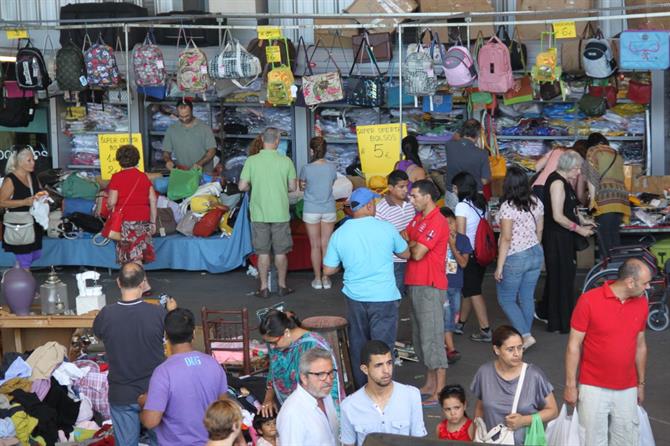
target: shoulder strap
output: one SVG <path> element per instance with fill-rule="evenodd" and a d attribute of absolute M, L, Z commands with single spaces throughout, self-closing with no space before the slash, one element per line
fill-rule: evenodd
<path fill-rule="evenodd" d="M 600 175 L 599 182 L 602 181 L 602 180 L 612 167 L 616 160 L 618 155 L 618 153 L 616 150 L 612 149 L 614 151 L 614 155 L 611 162 L 605 171 Z"/>
<path fill-rule="evenodd" d="M 524 382 L 527 368 L 528 364 L 524 362 L 522 368 L 520 376 L 517 385 L 513 402 L 511 413 L 516 413 L 521 392 Z"/>
<path fill-rule="evenodd" d="M 484 210 L 483 214 L 479 214 L 481 213 L 472 205 L 472 203 L 468 201 L 468 202 L 465 203 L 468 204 L 475 212 L 479 217 L 481 221 L 482 220 L 483 220 L 486 213 Z"/>

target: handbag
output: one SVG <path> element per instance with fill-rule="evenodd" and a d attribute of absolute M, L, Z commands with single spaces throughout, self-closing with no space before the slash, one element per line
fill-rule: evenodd
<path fill-rule="evenodd" d="M 582 96 L 578 103 L 579 110 L 583 112 L 587 116 L 592 117 L 601 116 L 605 114 L 607 110 L 607 102 L 604 97 L 596 96 L 587 93 Z"/>
<path fill-rule="evenodd" d="M 502 423 L 497 425 L 490 430 L 487 430 L 485 423 L 479 416 L 474 421 L 476 426 L 474 442 L 493 444 L 514 445 L 514 431 L 508 428 Z M 527 365 L 524 361 L 517 385 L 513 402 L 512 408 L 510 413 L 516 413 L 521 391 L 525 378 L 527 367 Z"/>
<path fill-rule="evenodd" d="M 506 26 L 500 25 L 496 34 L 499 39 L 508 47 L 510 55 L 511 65 L 513 71 L 526 71 L 527 57 L 527 50 L 526 45 L 521 42 L 518 33 L 518 27 L 515 27 L 514 33 L 511 39 Z"/>
<path fill-rule="evenodd" d="M 643 104 L 649 104 L 651 100 L 651 84 L 632 79 L 631 78 L 628 85 L 627 98 L 636 103 Z"/>
<path fill-rule="evenodd" d="M 352 48 L 358 48 L 364 40 L 371 49 L 371 52 L 374 57 L 370 57 L 370 55 L 365 53 L 361 55 L 361 62 L 371 62 L 373 58 L 377 61 L 390 61 L 393 57 L 393 46 L 391 42 L 391 33 L 368 33 L 367 31 L 362 34 L 357 35 L 352 37 Z"/>
<path fill-rule="evenodd" d="M 560 56 L 562 71 L 567 74 L 578 75 L 584 75 L 584 68 L 582 62 L 582 53 L 584 48 L 584 44 L 588 39 L 592 38 L 597 34 L 591 22 L 587 22 L 581 35 L 578 40 L 573 40 L 567 39 L 562 43 L 560 51 Z"/>
<path fill-rule="evenodd" d="M 524 446 L 547 446 L 547 442 L 544 427 L 540 415 L 536 413 L 532 415 L 532 421 L 530 427 L 527 429 L 524 441 Z"/>
<path fill-rule="evenodd" d="M 34 219 L 29 211 L 15 212 L 6 211 L 3 218 L 3 223 L 4 227 L 3 236 L 4 241 L 9 245 L 16 246 L 23 246 L 33 244 L 36 238 L 34 224 Z"/>
<path fill-rule="evenodd" d="M 562 86 L 560 80 L 556 80 L 551 82 L 541 82 L 539 89 L 539 95 L 542 100 L 548 101 L 557 97 L 562 94 Z"/>
<path fill-rule="evenodd" d="M 195 225 L 200 219 L 192 212 L 188 211 L 179 222 L 176 227 L 176 231 L 184 235 L 185 236 L 189 237 L 193 236 L 193 230 Z"/>
<path fill-rule="evenodd" d="M 495 125 L 492 114 L 484 111 L 481 117 L 482 126 L 480 139 L 481 138 L 482 145 L 489 153 L 489 160 L 491 175 L 492 178 L 497 179 L 503 179 L 506 175 L 506 158 L 502 155 L 500 153 L 495 132 Z"/>
<path fill-rule="evenodd" d="M 607 103 L 607 107 L 611 108 L 615 106 L 617 102 L 618 90 L 618 83 L 616 80 L 616 76 L 611 84 L 608 80 L 604 80 L 603 85 L 599 85 L 589 84 L 588 91 L 590 95 L 601 97 L 605 98 Z"/>
<path fill-rule="evenodd" d="M 167 195 L 170 200 L 178 200 L 192 196 L 199 186 L 201 174 L 201 170 L 199 169 L 184 170 L 180 169 L 171 169 L 168 181 L 168 190 Z"/>
<path fill-rule="evenodd" d="M 121 232 L 123 220 L 123 210 L 132 196 L 139 182 L 139 178 L 134 185 L 121 208 L 112 210 L 111 214 L 105 223 L 101 232 L 102 236 L 108 239 L 117 241 L 121 241 Z"/>
<path fill-rule="evenodd" d="M 349 72 L 349 76 L 346 87 L 346 100 L 348 104 L 369 107 L 379 107 L 383 104 L 385 87 L 383 78 L 375 57 L 369 44 L 366 39 L 363 39 L 357 51 L 355 59 Z M 366 53 L 370 56 L 377 73 L 376 76 L 353 75 L 353 71 L 361 56 L 364 48 Z"/>
<path fill-rule="evenodd" d="M 388 77 L 388 81 L 385 87 L 385 105 L 390 108 L 398 108 L 402 102 L 402 106 L 409 105 L 414 105 L 414 97 L 410 95 L 406 94 L 406 90 L 403 90 L 402 101 L 400 97 L 400 86 L 394 77 L 396 60 L 392 58 L 387 73 Z"/>
<path fill-rule="evenodd" d="M 322 40 L 318 40 L 314 46 L 310 58 L 307 54 L 307 47 L 305 50 L 305 72 L 309 71 L 309 75 L 303 73 L 302 80 L 302 92 L 306 106 L 312 106 L 323 103 L 338 101 L 343 99 L 344 95 L 340 70 L 332 55 L 330 49 L 326 49 L 328 56 L 328 63 L 325 73 L 314 74 L 312 68 L 312 60 Z M 335 64 L 336 71 L 327 71 L 331 61 Z"/>
<path fill-rule="evenodd" d="M 533 92 L 532 84 L 530 76 L 524 76 L 514 81 L 514 87 L 503 95 L 503 105 L 509 106 L 520 103 L 528 102 L 532 101 L 534 97 Z"/>
<path fill-rule="evenodd" d="M 162 237 L 173 234 L 177 231 L 177 224 L 174 215 L 173 210 L 169 208 L 157 208 L 157 217 L 156 226 L 157 234 Z"/>

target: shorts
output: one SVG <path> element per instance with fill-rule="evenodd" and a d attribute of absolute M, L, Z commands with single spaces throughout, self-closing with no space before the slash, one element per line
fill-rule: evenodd
<path fill-rule="evenodd" d="M 290 222 L 285 222 L 275 223 L 251 222 L 252 236 L 252 244 L 256 254 L 268 254 L 273 253 L 276 255 L 284 255 L 292 250 L 293 243 L 291 235 Z"/>
<path fill-rule="evenodd" d="M 473 255 L 471 255 L 467 264 L 463 271 L 464 275 L 463 279 L 462 296 L 465 298 L 482 294 L 482 284 L 486 268 L 478 264 Z"/>
<path fill-rule="evenodd" d="M 337 220 L 337 215 L 335 212 L 329 213 L 304 213 L 303 211 L 302 219 L 304 223 L 309 224 L 317 224 L 321 222 L 328 223 L 335 223 Z"/>

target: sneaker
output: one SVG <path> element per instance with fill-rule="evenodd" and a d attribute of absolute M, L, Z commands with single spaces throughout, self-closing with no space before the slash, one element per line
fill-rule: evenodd
<path fill-rule="evenodd" d="M 465 323 L 461 322 L 456 322 L 455 326 L 453 330 L 453 333 L 458 335 L 462 335 L 464 332 L 463 330 Z"/>
<path fill-rule="evenodd" d="M 450 365 L 456 363 L 461 357 L 461 353 L 457 350 L 447 351 L 447 357 L 449 366 Z"/>
<path fill-rule="evenodd" d="M 535 311 L 533 316 L 534 318 L 535 319 L 546 324 L 548 324 L 548 320 L 546 319 L 541 318 Z"/>
<path fill-rule="evenodd" d="M 531 347 L 536 344 L 536 339 L 531 335 L 524 337 L 523 346 L 524 351 L 526 351 Z"/>
<path fill-rule="evenodd" d="M 318 279 L 314 279 L 311 283 L 312 288 L 319 290 L 323 288 L 323 286 L 322 281 Z"/>
<path fill-rule="evenodd" d="M 490 330 L 486 331 L 481 330 L 477 333 L 475 333 L 470 336 L 470 340 L 477 342 L 491 342 L 492 340 L 492 334 Z"/>
<path fill-rule="evenodd" d="M 322 283 L 323 289 L 331 289 L 332 285 L 332 284 L 331 280 L 327 277 L 325 277 L 322 279 Z"/>

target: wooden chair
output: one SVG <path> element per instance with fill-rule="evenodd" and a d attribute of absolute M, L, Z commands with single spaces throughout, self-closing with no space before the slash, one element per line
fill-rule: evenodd
<path fill-rule="evenodd" d="M 237 372 L 241 375 L 252 375 L 266 371 L 268 367 L 267 357 L 263 358 L 252 358 L 250 350 L 250 330 L 247 307 L 239 310 L 210 310 L 203 306 L 201 312 L 205 352 L 210 355 L 217 351 L 232 352 L 242 352 L 242 361 L 223 362 L 226 371 Z M 226 346 L 214 346 L 213 343 L 222 343 Z"/>

